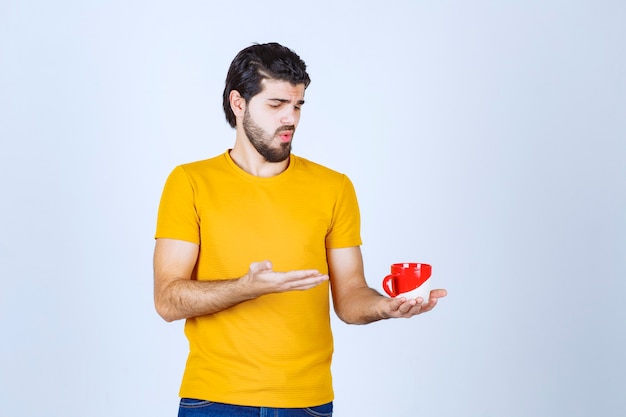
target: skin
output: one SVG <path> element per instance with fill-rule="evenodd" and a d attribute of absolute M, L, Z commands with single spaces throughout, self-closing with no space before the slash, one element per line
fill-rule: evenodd
<path fill-rule="evenodd" d="M 438 299 L 448 295 L 445 289 L 431 290 L 429 302 L 422 304 L 423 299 L 390 298 L 383 296 L 368 286 L 365 279 L 362 256 L 360 246 L 327 250 L 329 276 L 314 270 L 274 271 L 271 261 L 252 262 L 245 276 L 217 281 L 199 281 L 190 279 L 198 257 L 199 246 L 193 243 L 170 239 L 157 239 L 154 254 L 154 295 L 156 310 L 166 322 L 216 313 L 242 302 L 256 298 L 265 294 L 310 289 L 330 279 L 334 308 L 339 318 L 348 324 L 364 324 L 388 318 L 408 318 L 430 311 L 437 305 Z M 287 82 L 275 80 L 264 80 L 262 91 L 247 102 L 237 91 L 232 90 L 229 96 L 231 107 L 237 119 L 235 144 L 230 154 L 236 164 L 250 174 L 261 177 L 270 177 L 280 174 L 288 167 L 289 157 L 276 161 L 270 161 L 258 151 L 253 142 L 261 142 L 264 147 L 277 149 L 288 147 L 280 136 L 286 132 L 294 133 L 300 120 L 301 109 L 304 102 L 304 84 L 292 85 Z M 247 129 L 243 127 L 246 118 Z"/>

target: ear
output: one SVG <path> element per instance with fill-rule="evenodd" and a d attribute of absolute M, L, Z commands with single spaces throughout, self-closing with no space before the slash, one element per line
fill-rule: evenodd
<path fill-rule="evenodd" d="M 245 111 L 246 105 L 246 101 L 240 94 L 237 90 L 231 90 L 229 94 L 229 100 L 231 109 L 236 117 L 243 117 Z"/>

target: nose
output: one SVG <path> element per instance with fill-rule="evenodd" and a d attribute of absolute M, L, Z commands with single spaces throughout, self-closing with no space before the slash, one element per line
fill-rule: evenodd
<path fill-rule="evenodd" d="M 281 124 L 286 125 L 296 125 L 298 120 L 298 116 L 297 112 L 295 108 L 287 108 L 283 113 L 280 120 Z"/>

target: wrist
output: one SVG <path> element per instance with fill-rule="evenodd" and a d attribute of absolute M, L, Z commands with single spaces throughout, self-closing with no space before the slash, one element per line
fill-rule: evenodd
<path fill-rule="evenodd" d="M 251 277 L 249 273 L 247 273 L 239 278 L 234 280 L 234 284 L 236 288 L 234 288 L 235 292 L 239 294 L 242 300 L 245 301 L 257 298 L 261 295 L 254 289 L 254 285 L 252 283 Z"/>

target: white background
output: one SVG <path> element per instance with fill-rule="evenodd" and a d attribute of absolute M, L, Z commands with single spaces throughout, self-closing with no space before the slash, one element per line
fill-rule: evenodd
<path fill-rule="evenodd" d="M 356 186 L 362 211 L 365 264 L 369 284 L 377 289 L 392 262 L 421 261 L 433 264 L 433 280 L 450 293 L 432 313 L 409 320 L 386 321 L 366 326 L 348 326 L 333 318 L 336 352 L 333 366 L 337 416 L 623 416 L 626 412 L 626 332 L 624 307 L 626 260 L 626 4 L 621 1 L 313 1 L 309 2 L 109 1 L 1 1 L 0 8 L 0 416 L 176 416 L 177 393 L 187 351 L 181 322 L 166 324 L 155 314 L 152 302 L 152 253 L 156 211 L 164 180 L 175 165 L 212 156 L 232 146 L 234 135 L 221 114 L 221 95 L 227 68 L 236 52 L 254 42 L 278 41 L 294 49 L 307 62 L 312 80 L 293 152 L 348 174 Z"/>

